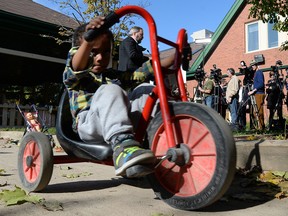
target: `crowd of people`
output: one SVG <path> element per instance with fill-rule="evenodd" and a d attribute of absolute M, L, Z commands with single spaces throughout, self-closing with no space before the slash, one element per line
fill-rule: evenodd
<path fill-rule="evenodd" d="M 288 110 L 288 96 L 284 94 L 284 89 L 288 90 L 288 70 L 286 70 L 285 76 L 281 68 L 282 62 L 278 60 L 275 66 L 271 66 L 272 70 L 269 73 L 269 80 L 265 83 L 265 77 L 257 62 L 253 60 L 248 67 L 244 61 L 241 61 L 240 75 L 244 75 L 243 81 L 236 74 L 234 68 L 228 68 L 226 71 L 226 76 L 221 75 L 220 81 L 215 81 L 215 77 L 210 74 L 206 73 L 201 81 L 198 90 L 202 95 L 202 102 L 206 105 L 218 111 L 224 118 L 228 120 L 233 131 L 245 130 L 248 128 L 247 121 L 247 113 L 249 116 L 249 126 L 250 130 L 255 130 L 262 131 L 266 130 L 270 131 L 277 130 L 283 130 L 285 122 L 283 115 L 283 104 L 286 104 Z M 266 121 L 268 126 L 265 126 L 264 109 L 265 103 L 269 112 L 269 117 Z M 229 112 L 229 116 L 227 116 L 227 109 Z"/>

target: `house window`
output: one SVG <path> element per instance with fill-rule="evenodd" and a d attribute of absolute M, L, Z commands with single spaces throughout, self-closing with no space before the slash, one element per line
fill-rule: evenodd
<path fill-rule="evenodd" d="M 247 26 L 247 30 L 248 52 L 258 50 L 259 48 L 259 38 L 258 23 L 251 23 L 253 24 L 248 24 Z"/>
<path fill-rule="evenodd" d="M 278 47 L 278 32 L 275 30 L 273 30 L 274 23 L 268 23 L 268 48 L 277 47 Z"/>
<path fill-rule="evenodd" d="M 279 32 L 275 30 L 273 30 L 274 23 L 265 23 L 261 21 L 257 21 L 257 22 L 248 23 L 245 25 L 246 41 L 246 52 L 252 52 L 269 49 L 279 47 L 279 45 L 288 39 L 284 39 L 288 36 L 283 34 L 287 33 L 285 32 Z"/>

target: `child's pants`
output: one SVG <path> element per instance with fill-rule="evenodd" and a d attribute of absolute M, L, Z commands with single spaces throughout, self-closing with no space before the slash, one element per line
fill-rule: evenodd
<path fill-rule="evenodd" d="M 147 89 L 145 83 L 144 86 L 145 91 L 141 90 L 137 92 L 138 86 L 135 90 L 136 94 L 132 95 L 131 105 L 126 93 L 122 88 L 117 85 L 111 84 L 107 85 L 101 85 L 97 90 L 93 96 L 91 105 L 90 110 L 80 112 L 78 115 L 78 133 L 81 139 L 86 142 L 101 143 L 110 143 L 113 136 L 123 134 L 133 134 L 133 127 L 130 116 L 132 120 L 134 114 L 134 125 L 137 125 L 139 115 L 142 111 L 149 93 L 151 91 L 151 87 Z"/>

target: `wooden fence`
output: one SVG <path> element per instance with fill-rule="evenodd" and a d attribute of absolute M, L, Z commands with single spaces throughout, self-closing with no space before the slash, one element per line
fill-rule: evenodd
<path fill-rule="evenodd" d="M 24 118 L 17 107 L 16 104 L 0 104 L 0 128 L 17 128 L 26 127 L 26 122 Z M 41 124 L 45 124 L 48 127 L 55 127 L 56 116 L 56 112 L 54 108 L 54 110 L 49 110 L 48 108 L 44 107 L 37 107 L 38 115 L 38 120 L 39 120 Z M 31 110 L 31 106 L 27 105 L 23 106 L 19 105 L 20 110 L 23 112 L 28 112 Z"/>

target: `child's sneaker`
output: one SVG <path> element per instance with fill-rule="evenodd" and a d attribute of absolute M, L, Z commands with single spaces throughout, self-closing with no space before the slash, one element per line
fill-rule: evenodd
<path fill-rule="evenodd" d="M 129 139 L 124 141 L 120 144 L 118 145 L 114 148 L 113 159 L 115 170 L 115 174 L 118 176 L 126 176 L 126 169 L 136 165 L 150 165 L 154 163 L 156 159 L 156 158 L 151 150 L 145 149 L 140 148 L 138 142 L 134 140 Z M 144 174 L 140 173 L 135 174 L 135 176 L 143 176 L 149 174 L 148 172 L 147 174 L 143 172 L 143 173 Z M 139 172 L 141 172 L 140 170 L 139 168 Z"/>

